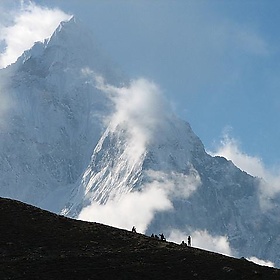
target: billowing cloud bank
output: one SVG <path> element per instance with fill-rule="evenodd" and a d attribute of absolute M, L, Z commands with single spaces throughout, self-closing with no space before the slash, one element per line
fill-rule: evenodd
<path fill-rule="evenodd" d="M 94 221 L 130 230 L 134 224 L 139 232 L 144 233 L 148 225 L 153 218 L 155 212 L 160 211 L 168 210 L 172 208 L 172 204 L 168 199 L 164 190 L 160 189 L 157 185 L 151 185 L 141 192 L 132 192 L 125 195 L 118 200 L 110 200 L 104 205 L 100 205 L 96 203 L 92 203 L 89 207 L 83 209 L 78 218 L 82 220 Z"/>
<path fill-rule="evenodd" d="M 153 139 L 156 127 L 163 123 L 168 116 L 170 111 L 170 108 L 168 103 L 163 96 L 159 87 L 154 83 L 143 78 L 132 80 L 129 86 L 120 87 L 120 88 L 105 84 L 103 80 L 99 80 L 97 85 L 99 89 L 110 95 L 115 105 L 115 112 L 107 121 L 110 127 L 110 129 L 114 131 L 120 124 L 129 132 L 130 138 L 129 140 L 128 159 L 133 159 L 138 160 L 140 156 L 144 153 L 149 142 Z"/>
<path fill-rule="evenodd" d="M 83 74 L 91 76 L 95 83 L 97 88 L 102 91 L 110 97 L 115 105 L 115 111 L 106 122 L 112 132 L 120 126 L 129 131 L 126 148 L 127 165 L 132 165 L 140 161 L 152 139 L 159 136 L 154 134 L 158 126 L 164 125 L 164 121 L 172 115 L 168 103 L 164 98 L 159 88 L 156 84 L 145 79 L 140 79 L 131 81 L 130 85 L 119 88 L 106 84 L 102 78 L 88 69 L 82 69 Z M 160 211 L 173 210 L 172 197 L 188 197 L 197 187 L 200 183 L 200 179 L 197 173 L 193 172 L 190 176 L 173 172 L 168 173 L 157 171 L 149 170 L 145 172 L 145 176 L 149 178 L 149 182 L 141 186 L 141 191 L 136 191 L 123 195 L 121 198 L 117 197 L 112 198 L 104 205 L 100 205 L 94 202 L 80 213 L 79 219 L 85 220 L 96 221 L 115 226 L 127 229 L 131 229 L 132 225 L 135 225 L 138 231 L 144 233 L 152 220 L 156 212 Z"/>
<path fill-rule="evenodd" d="M 5 67 L 12 63 L 26 50 L 33 46 L 34 42 L 41 41 L 51 36 L 55 29 L 61 21 L 69 19 L 71 16 L 58 9 L 51 9 L 37 5 L 31 1 L 21 1 L 21 6 L 14 10 L 7 11 L 12 19 L 7 22 L 1 22 L 0 27 L 0 40 L 5 46 L 5 50 L 0 56 L 0 68 Z"/>
<path fill-rule="evenodd" d="M 190 234 L 192 241 L 192 246 L 203 249 L 219 253 L 230 256 L 234 255 L 233 254 L 232 250 L 230 247 L 228 240 L 226 236 L 212 236 L 206 231 L 208 230 L 200 231 L 192 231 L 188 233 L 187 233 L 174 229 L 170 234 L 168 238 L 168 240 L 175 242 L 180 244 L 182 240 L 186 242 L 188 234 L 189 236 Z"/>
<path fill-rule="evenodd" d="M 179 244 L 183 241 L 186 242 L 189 234 L 191 237 L 191 246 L 218 253 L 229 256 L 233 256 L 238 257 L 238 252 L 235 252 L 230 246 L 227 236 L 213 236 L 206 230 L 197 230 L 185 232 L 179 231 L 181 230 L 174 229 L 168 237 L 168 240 L 172 241 Z M 268 260 L 262 260 L 253 256 L 246 259 L 260 265 L 274 267 L 274 263 Z"/>

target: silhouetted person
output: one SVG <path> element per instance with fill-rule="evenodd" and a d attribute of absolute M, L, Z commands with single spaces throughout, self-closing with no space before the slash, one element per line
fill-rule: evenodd
<path fill-rule="evenodd" d="M 154 238 L 155 237 L 153 233 L 152 233 L 151 237 Z"/>
<path fill-rule="evenodd" d="M 191 246 L 191 236 L 188 236 L 188 246 Z"/>
<path fill-rule="evenodd" d="M 132 228 L 132 232 L 135 233 L 136 233 L 136 229 L 134 225 Z"/>
<path fill-rule="evenodd" d="M 186 242 L 185 244 L 184 239 L 181 243 L 182 246 L 186 246 Z"/>
<path fill-rule="evenodd" d="M 153 236 L 156 238 L 154 239 L 159 239 L 158 235 Z"/>
<path fill-rule="evenodd" d="M 160 234 L 159 233 L 160 238 L 162 241 L 166 241 L 166 239 L 163 234 L 164 233 Z"/>

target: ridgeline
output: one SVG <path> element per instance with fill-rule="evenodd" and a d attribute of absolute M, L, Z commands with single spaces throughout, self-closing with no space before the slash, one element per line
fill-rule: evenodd
<path fill-rule="evenodd" d="M 280 279 L 280 270 L 257 265 L 244 259 L 237 259 L 191 247 L 184 246 L 162 241 L 136 233 L 96 223 L 83 222 L 63 217 L 14 200 L 0 198 L 0 280 L 13 279 L 113 279 L 154 279 L 195 279 L 199 280 L 240 279 L 253 280 L 257 279 L 268 280 Z"/>

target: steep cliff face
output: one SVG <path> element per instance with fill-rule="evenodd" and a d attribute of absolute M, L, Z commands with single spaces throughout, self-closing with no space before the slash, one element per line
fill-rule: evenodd
<path fill-rule="evenodd" d="M 195 231 L 206 231 L 212 236 L 226 236 L 233 253 L 237 256 L 257 256 L 263 259 L 273 260 L 276 264 L 279 257 L 278 246 L 279 248 L 278 233 L 280 228 L 277 222 L 277 207 L 265 212 L 261 207 L 259 200 L 259 180 L 238 169 L 233 163 L 221 157 L 212 157 L 205 152 L 203 145 L 199 139 L 192 131 L 188 124 L 174 117 L 157 130 L 157 135 L 137 157 L 130 157 L 131 143 L 127 132 L 121 125 L 114 131 L 107 130 L 101 138 L 93 154 L 91 161 L 83 175 L 83 179 L 79 187 L 75 191 L 68 205 L 64 210 L 69 216 L 77 217 L 81 210 L 93 203 L 105 204 L 109 201 L 118 201 L 126 194 L 132 191 L 139 192 L 144 191 L 155 185 L 165 191 L 164 197 L 170 201 L 172 207 L 161 211 L 155 211 L 153 219 L 145 232 L 164 232 L 169 236 L 175 229 L 187 234 L 191 234 Z"/>
<path fill-rule="evenodd" d="M 1 195 L 16 198 L 37 205 L 42 205 L 49 210 L 58 211 L 61 206 L 46 200 L 48 195 L 55 191 L 60 191 L 59 196 L 67 197 L 68 186 L 75 183 L 88 164 L 93 150 L 103 131 L 104 118 L 111 112 L 112 102 L 104 93 L 97 89 L 91 76 L 94 72 L 107 77 L 110 82 L 117 78 L 112 76 L 113 70 L 107 70 L 106 61 L 100 62 L 101 55 L 99 55 L 89 34 L 82 29 L 73 17 L 69 22 L 61 23 L 50 39 L 42 43 L 36 43 L 32 49 L 24 53 L 15 64 L 1 71 L 1 95 L 7 99 L 6 109 L 2 126 L 2 132 L 0 141 L 1 179 Z"/>
<path fill-rule="evenodd" d="M 260 180 L 241 171 L 229 161 L 220 157 L 213 157 L 207 154 L 201 141 L 194 133 L 188 123 L 179 119 L 171 113 L 157 99 L 153 104 L 152 116 L 146 115 L 145 106 L 137 108 L 125 117 L 117 114 L 116 91 L 119 96 L 127 94 L 128 82 L 120 73 L 99 51 L 89 33 L 83 30 L 79 22 L 73 18 L 69 21 L 61 23 L 51 38 L 43 43 L 36 43 L 33 48 L 22 55 L 16 63 L 0 71 L 0 92 L 2 103 L 0 110 L 1 121 L 0 148 L 0 195 L 24 201 L 52 211 L 77 218 L 83 209 L 93 203 L 106 205 L 110 201 L 118 202 L 121 198 L 132 192 L 140 193 L 152 188 L 158 190 L 169 206 L 155 212 L 146 232 L 159 232 L 163 231 L 167 234 L 176 229 L 188 234 L 196 230 L 207 230 L 211 235 L 226 236 L 236 255 L 243 256 L 255 256 L 273 261 L 280 266 L 278 249 L 280 244 L 278 236 L 280 228 L 278 210 L 279 201 L 276 197 L 270 209 L 262 210 L 259 200 L 259 188 Z M 141 123 L 140 127 L 132 121 L 136 114 Z M 132 100 L 128 99 L 123 105 L 129 107 Z"/>

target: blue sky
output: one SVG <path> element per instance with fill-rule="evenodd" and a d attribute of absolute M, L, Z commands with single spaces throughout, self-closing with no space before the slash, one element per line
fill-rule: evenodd
<path fill-rule="evenodd" d="M 280 39 L 279 24 L 280 1 L 239 0 L 231 1 L 213 0 L 209 1 L 195 0 L 170 1 L 160 0 L 149 1 L 93 0 L 69 0 L 15 1 L 0 0 L 0 27 L 14 25 L 14 20 L 22 11 L 19 7 L 31 3 L 39 7 L 44 6 L 51 10 L 56 8 L 68 14 L 73 14 L 81 20 L 85 26 L 91 30 L 102 49 L 132 78 L 144 77 L 156 83 L 171 102 L 175 112 L 190 123 L 194 131 L 202 140 L 207 150 L 212 151 L 218 150 L 223 139 L 224 145 L 233 144 L 245 155 L 256 158 L 269 168 L 279 169 L 280 163 L 278 147 L 280 141 L 279 119 L 280 115 L 279 44 Z M 4 40 L 3 32 L 0 31 L 0 38 Z M 0 46 L 6 45 L 3 40 Z"/>

